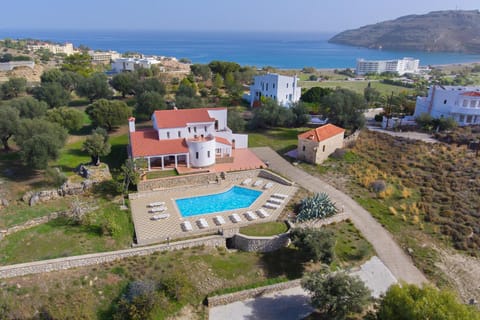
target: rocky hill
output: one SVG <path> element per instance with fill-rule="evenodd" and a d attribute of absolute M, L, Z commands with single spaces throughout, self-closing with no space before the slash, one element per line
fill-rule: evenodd
<path fill-rule="evenodd" d="M 455 52 L 480 54 L 480 13 L 478 10 L 466 11 L 455 10 L 457 11 L 437 11 L 422 15 L 410 15 L 401 17 L 397 19 L 378 23 L 361 27 L 357 29 L 344 31 L 336 35 L 328 41 L 332 43 L 356 46 L 379 49 L 396 50 L 428 51 L 435 52 Z"/>

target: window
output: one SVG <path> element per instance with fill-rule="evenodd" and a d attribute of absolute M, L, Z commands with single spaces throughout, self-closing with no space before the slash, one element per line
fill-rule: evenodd
<path fill-rule="evenodd" d="M 268 83 L 266 83 L 266 91 L 268 91 Z"/>
<path fill-rule="evenodd" d="M 470 107 L 473 108 L 475 108 L 476 104 L 476 101 L 474 100 L 473 99 L 470 103 Z"/>
<path fill-rule="evenodd" d="M 288 88 L 288 83 L 286 83 L 286 88 Z"/>
<path fill-rule="evenodd" d="M 170 132 L 167 132 L 167 139 L 171 138 L 170 137 Z"/>
<path fill-rule="evenodd" d="M 473 116 L 471 115 L 467 115 L 466 119 L 466 123 L 472 123 L 472 120 Z"/>
<path fill-rule="evenodd" d="M 195 126 L 194 129 L 195 134 L 197 131 Z"/>
<path fill-rule="evenodd" d="M 459 122 L 463 123 L 465 118 L 465 116 L 464 115 L 460 115 L 459 118 Z"/>
<path fill-rule="evenodd" d="M 325 145 L 323 145 L 322 151 L 325 152 Z"/>
<path fill-rule="evenodd" d="M 445 99 L 443 103 L 446 104 L 447 104 L 447 99 Z"/>
<path fill-rule="evenodd" d="M 178 131 L 178 136 L 180 139 L 181 135 L 181 131 Z"/>
<path fill-rule="evenodd" d="M 188 127 L 188 132 L 191 133 L 191 127 Z"/>
<path fill-rule="evenodd" d="M 275 84 L 272 84 L 272 88 L 275 89 Z"/>
<path fill-rule="evenodd" d="M 196 159 L 199 159 L 199 152 L 196 152 Z"/>
<path fill-rule="evenodd" d="M 462 105 L 463 107 L 467 107 L 468 105 L 468 100 L 463 100 L 463 104 Z"/>
<path fill-rule="evenodd" d="M 210 151 L 207 151 L 207 157 L 210 158 Z"/>
<path fill-rule="evenodd" d="M 305 145 L 302 147 L 302 151 L 305 151 L 306 150 L 306 146 Z"/>
<path fill-rule="evenodd" d="M 204 126 L 204 131 L 207 132 L 207 126 Z"/>

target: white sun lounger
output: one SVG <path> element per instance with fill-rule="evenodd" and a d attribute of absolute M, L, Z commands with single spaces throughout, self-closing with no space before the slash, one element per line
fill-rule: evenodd
<path fill-rule="evenodd" d="M 252 181 L 252 179 L 250 178 L 248 178 L 244 180 L 241 184 L 243 185 L 247 185 L 251 183 Z"/>
<path fill-rule="evenodd" d="M 266 189 L 271 189 L 269 188 L 273 187 L 274 184 L 271 182 L 267 182 L 269 183 L 265 184 L 263 188 Z"/>
<path fill-rule="evenodd" d="M 154 220 L 156 220 L 165 219 L 171 216 L 170 215 L 169 213 L 164 213 L 162 214 L 158 214 L 154 215 L 149 219 Z"/>
<path fill-rule="evenodd" d="M 256 212 L 260 218 L 265 218 L 270 216 L 270 214 L 262 208 L 261 208 L 256 211 Z"/>
<path fill-rule="evenodd" d="M 181 223 L 181 226 L 184 231 L 192 231 L 193 229 L 191 223 L 189 221 L 185 221 Z"/>
<path fill-rule="evenodd" d="M 267 202 L 280 205 L 281 204 L 285 201 L 283 199 L 279 199 L 271 198 L 267 200 Z"/>
<path fill-rule="evenodd" d="M 242 221 L 239 215 L 235 213 L 229 216 L 231 220 L 233 223 L 237 223 Z"/>
<path fill-rule="evenodd" d="M 248 211 L 244 214 L 247 219 L 248 220 L 250 221 L 258 219 L 257 218 L 257 217 L 252 211 Z"/>
<path fill-rule="evenodd" d="M 263 180 L 257 180 L 253 185 L 254 187 L 258 187 L 262 185 L 263 184 Z"/>
<path fill-rule="evenodd" d="M 223 217 L 221 216 L 215 216 L 213 220 L 214 220 L 215 224 L 220 225 L 222 225 L 226 223 Z"/>
<path fill-rule="evenodd" d="M 197 220 L 197 224 L 201 229 L 208 228 L 209 226 L 207 222 L 204 218 L 200 218 L 202 219 Z"/>
<path fill-rule="evenodd" d="M 148 210 L 149 213 L 153 213 L 162 212 L 166 210 L 168 208 L 163 206 L 162 206 L 160 207 L 154 207 Z"/>
<path fill-rule="evenodd" d="M 279 207 L 279 205 L 271 203 L 267 203 L 269 202 L 266 203 L 262 206 L 269 209 L 278 209 Z"/>
<path fill-rule="evenodd" d="M 165 202 L 152 202 L 154 203 L 147 204 L 147 207 L 151 208 L 160 206 L 164 206 L 165 204 Z"/>
<path fill-rule="evenodd" d="M 277 193 L 273 194 L 272 193 L 272 197 L 282 199 L 284 199 L 288 197 L 288 195 Z"/>

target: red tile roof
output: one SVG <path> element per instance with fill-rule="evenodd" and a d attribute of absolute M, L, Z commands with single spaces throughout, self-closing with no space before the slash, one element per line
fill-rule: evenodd
<path fill-rule="evenodd" d="M 345 131 L 345 129 L 336 126 L 332 124 L 327 124 L 325 125 L 298 135 L 299 140 L 300 139 L 307 139 L 312 140 L 318 142 L 323 141 L 339 134 L 343 134 Z"/>
<path fill-rule="evenodd" d="M 466 92 L 461 95 L 465 96 L 480 97 L 480 92 L 470 91 L 471 92 Z"/>
<path fill-rule="evenodd" d="M 158 110 L 154 112 L 155 117 L 158 128 L 171 128 L 186 127 L 187 123 L 204 122 L 213 122 L 216 120 L 208 115 L 208 110 L 223 110 L 227 108 L 198 108 L 196 109 L 185 109 L 163 110 Z"/>
<path fill-rule="evenodd" d="M 188 153 L 188 147 L 186 143 L 185 139 L 158 140 L 158 132 L 152 129 L 147 130 L 143 130 L 132 132 L 130 134 L 130 142 L 132 154 L 133 157 L 153 156 L 158 155 L 176 154 L 183 153 Z"/>
<path fill-rule="evenodd" d="M 215 136 L 216 142 L 227 145 L 231 145 L 231 143 L 226 139 L 225 138 L 216 136 L 216 138 Z"/>

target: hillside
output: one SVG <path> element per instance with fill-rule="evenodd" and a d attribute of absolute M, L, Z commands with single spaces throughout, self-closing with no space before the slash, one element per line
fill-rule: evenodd
<path fill-rule="evenodd" d="M 361 27 L 357 29 L 344 31 L 336 35 L 328 41 L 332 43 L 372 48 L 380 48 L 390 50 L 405 50 L 439 52 L 452 52 L 471 53 L 476 54 L 480 53 L 480 13 L 477 9 L 472 11 L 437 11 L 422 15 L 410 15 L 401 17 L 397 19 L 378 23 Z"/>

